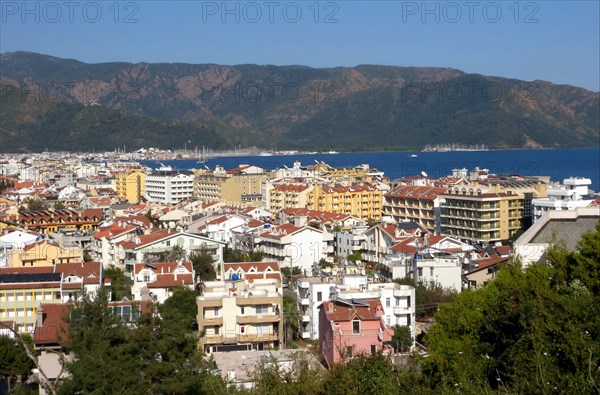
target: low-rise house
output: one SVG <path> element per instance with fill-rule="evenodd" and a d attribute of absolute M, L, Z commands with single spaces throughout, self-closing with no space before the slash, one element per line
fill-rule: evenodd
<path fill-rule="evenodd" d="M 51 266 L 75 262 L 83 260 L 83 252 L 81 248 L 76 246 L 65 248 L 61 248 L 58 244 L 51 242 L 46 239 L 41 239 L 38 241 L 27 245 L 9 256 L 12 260 L 8 261 L 8 266 L 17 267 L 30 267 Z"/>
<path fill-rule="evenodd" d="M 167 262 L 141 263 L 135 264 L 132 276 L 133 284 L 131 288 L 134 301 L 143 301 L 154 300 L 159 303 L 164 303 L 164 301 L 172 295 L 174 289 L 178 287 L 182 287 L 190 289 L 194 289 L 195 283 L 195 274 L 192 265 L 189 261 L 181 261 L 177 262 Z"/>
<path fill-rule="evenodd" d="M 467 288 L 473 290 L 482 287 L 491 281 L 496 278 L 496 277 L 501 265 L 505 264 L 511 259 L 508 257 L 496 257 L 492 258 L 486 258 L 471 262 L 468 268 L 463 275 L 463 288 Z"/>
<path fill-rule="evenodd" d="M 214 352 L 211 355 L 224 380 L 234 385 L 239 389 L 251 389 L 255 387 L 254 376 L 254 372 L 262 366 L 269 367 L 278 367 L 277 371 L 289 373 L 294 377 L 295 373 L 300 371 L 300 366 L 306 363 L 311 370 L 323 370 L 324 368 L 316 357 L 311 353 L 306 350 L 301 350 L 289 349 L 287 350 L 264 350 L 263 352 L 251 351 L 242 351 Z"/>
<path fill-rule="evenodd" d="M 167 229 L 163 229 L 146 235 L 134 235 L 131 239 L 118 243 L 123 250 L 124 254 L 120 264 L 124 265 L 125 270 L 130 271 L 134 270 L 134 264 L 147 261 L 152 257 L 154 261 L 160 260 L 160 255 L 169 252 L 176 246 L 181 247 L 188 258 L 192 253 L 205 249 L 210 253 L 216 267 L 219 267 L 223 259 L 223 250 L 225 243 L 209 239 L 203 236 L 182 232 L 178 232 Z"/>
<path fill-rule="evenodd" d="M 385 342 L 390 342 L 393 335 L 393 330 L 385 325 L 382 319 L 384 310 L 379 299 L 345 300 L 336 298 L 330 301 L 323 302 L 319 309 L 319 350 L 327 367 L 331 367 L 333 364 L 346 361 L 359 354 L 372 354 L 390 348 L 385 346 Z"/>

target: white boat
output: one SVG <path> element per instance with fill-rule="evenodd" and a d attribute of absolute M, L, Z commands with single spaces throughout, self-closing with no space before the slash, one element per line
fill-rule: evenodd
<path fill-rule="evenodd" d="M 173 170 L 171 166 L 165 165 L 162 163 L 159 164 L 162 165 L 158 168 L 156 169 L 159 171 L 169 172 Z"/>
<path fill-rule="evenodd" d="M 409 156 L 412 158 L 414 158 L 418 156 L 419 155 L 413 154 Z"/>
<path fill-rule="evenodd" d="M 328 151 L 327 154 L 337 154 L 340 152 L 335 151 L 331 150 L 333 151 Z"/>

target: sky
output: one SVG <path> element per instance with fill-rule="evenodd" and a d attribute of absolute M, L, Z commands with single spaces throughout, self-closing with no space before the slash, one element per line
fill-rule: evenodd
<path fill-rule="evenodd" d="M 378 64 L 400 66 L 430 66 L 455 68 L 466 72 L 526 80 L 544 80 L 583 87 L 596 92 L 600 90 L 600 1 L 428 1 L 191 1 L 0 1 L 0 52 L 29 51 L 94 63 L 117 61 L 140 62 L 300 65 L 315 67 L 355 66 L 361 64 Z"/>

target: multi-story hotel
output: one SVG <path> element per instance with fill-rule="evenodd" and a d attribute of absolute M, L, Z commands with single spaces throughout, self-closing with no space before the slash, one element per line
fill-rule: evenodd
<path fill-rule="evenodd" d="M 197 297 L 199 332 L 205 334 L 200 340 L 200 345 L 205 352 L 229 351 L 238 350 L 262 350 L 272 348 L 281 348 L 283 337 L 283 298 L 278 264 L 274 262 L 250 262 L 235 264 L 234 272 L 224 268 L 225 279 L 221 281 L 212 281 L 201 284 L 201 296 Z M 270 272 L 276 274 L 275 278 L 265 275 Z"/>
<path fill-rule="evenodd" d="M 115 178 L 116 188 L 116 192 L 119 197 L 126 200 L 130 203 L 139 203 L 145 190 L 145 185 L 147 174 L 139 170 L 137 170 L 130 172 L 118 173 Z"/>
<path fill-rule="evenodd" d="M 382 207 L 382 191 L 370 184 L 366 183 L 361 183 L 349 186 L 331 185 L 317 185 L 310 193 L 308 198 L 307 207 L 311 209 L 331 212 L 348 214 L 364 220 L 370 219 L 377 220 L 381 219 Z"/>
<path fill-rule="evenodd" d="M 383 215 L 392 217 L 396 222 L 400 222 L 404 220 L 410 220 L 420 224 L 429 231 L 435 234 L 439 234 L 441 230 L 439 221 L 440 215 L 439 209 L 440 203 L 438 195 L 445 193 L 447 189 L 427 186 L 417 186 L 407 185 L 398 187 L 389 193 L 384 195 L 383 211 Z"/>
<path fill-rule="evenodd" d="M 446 193 L 439 196 L 445 200 L 441 207 L 441 234 L 483 243 L 507 240 L 517 235 L 520 231 L 528 228 L 532 222 L 532 198 L 546 196 L 546 184 L 539 182 L 500 181 L 496 180 L 488 186 L 467 186 L 448 188 Z"/>
<path fill-rule="evenodd" d="M 193 196 L 194 176 L 189 174 L 163 172 L 161 173 L 148 175 L 146 179 L 146 191 L 144 195 L 151 201 L 157 201 L 168 204 L 176 204 Z"/>

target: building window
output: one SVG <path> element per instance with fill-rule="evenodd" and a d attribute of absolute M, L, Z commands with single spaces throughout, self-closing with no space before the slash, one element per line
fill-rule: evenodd
<path fill-rule="evenodd" d="M 430 276 L 433 277 L 434 273 L 434 268 L 432 267 L 430 267 Z"/>
<path fill-rule="evenodd" d="M 353 356 L 353 346 L 347 346 L 346 349 L 346 357 L 349 358 Z"/>
<path fill-rule="evenodd" d="M 244 315 L 245 313 L 245 308 L 243 307 L 240 308 L 241 315 Z"/>
<path fill-rule="evenodd" d="M 360 334 L 360 321 L 358 320 L 354 320 L 352 323 L 353 334 Z"/>
<path fill-rule="evenodd" d="M 322 301 L 322 292 L 317 292 L 317 300 L 318 302 Z"/>
<path fill-rule="evenodd" d="M 166 241 L 166 245 L 168 248 L 171 244 L 171 243 L 170 240 Z"/>
<path fill-rule="evenodd" d="M 386 298 L 386 307 L 391 307 L 391 300 L 390 298 Z"/>
<path fill-rule="evenodd" d="M 268 314 L 269 306 L 267 305 L 259 305 L 257 306 L 256 307 L 256 314 L 259 315 Z"/>
<path fill-rule="evenodd" d="M 423 276 L 423 268 L 419 268 L 417 269 L 418 271 L 418 276 L 421 277 Z"/>
<path fill-rule="evenodd" d="M 377 352 L 377 348 L 376 345 L 372 344 L 370 347 L 371 354 L 373 354 Z"/>

